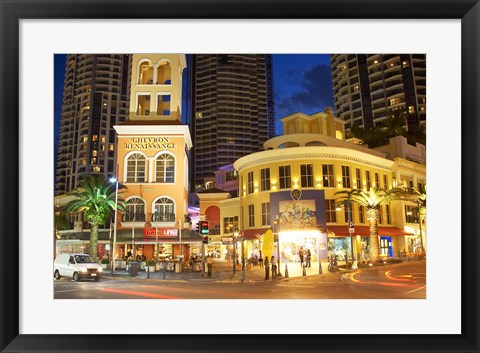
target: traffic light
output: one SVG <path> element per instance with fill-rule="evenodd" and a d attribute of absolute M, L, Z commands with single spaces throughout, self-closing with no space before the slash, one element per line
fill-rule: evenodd
<path fill-rule="evenodd" d="M 273 233 L 279 233 L 280 229 L 280 219 L 276 218 L 273 221 Z"/>
<path fill-rule="evenodd" d="M 200 234 L 203 235 L 208 235 L 209 233 L 209 226 L 208 221 L 200 221 Z"/>

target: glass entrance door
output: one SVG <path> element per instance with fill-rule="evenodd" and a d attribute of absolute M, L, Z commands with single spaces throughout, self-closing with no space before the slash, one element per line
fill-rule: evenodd
<path fill-rule="evenodd" d="M 393 255 L 392 243 L 392 239 L 391 237 L 381 236 L 380 239 L 380 250 L 381 256 L 387 256 L 392 257 Z"/>

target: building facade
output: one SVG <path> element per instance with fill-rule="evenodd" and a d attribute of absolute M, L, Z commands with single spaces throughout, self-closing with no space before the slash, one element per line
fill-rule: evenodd
<path fill-rule="evenodd" d="M 66 59 L 64 88 L 55 179 L 55 195 L 65 194 L 77 187 L 79 175 L 86 173 L 95 174 L 113 175 L 115 171 L 116 151 L 115 132 L 113 126 L 127 120 L 129 108 L 131 61 L 131 56 L 118 54 L 104 55 L 81 54 L 77 55 L 69 54 Z"/>
<path fill-rule="evenodd" d="M 192 56 L 191 81 L 191 106 L 192 114 L 190 122 L 191 133 L 195 144 L 192 154 L 192 192 L 196 190 L 196 185 L 203 185 L 204 179 L 211 177 L 219 167 L 232 163 L 238 158 L 263 149 L 263 143 L 273 136 L 275 129 L 273 101 L 273 91 L 272 60 L 271 55 L 235 54 L 203 54 Z"/>
<path fill-rule="evenodd" d="M 275 231 L 274 220 L 278 220 L 281 226 L 271 252 L 283 262 L 299 262 L 299 251 L 310 249 L 313 262 L 320 260 L 324 263 L 334 253 L 342 262 L 352 251 L 347 220 L 354 221 L 353 246 L 354 256 L 360 260 L 368 260 L 370 231 L 365 208 L 352 203 L 350 208 L 338 206 L 336 192 L 344 190 L 377 188 L 390 189 L 395 187 L 414 188 L 424 185 L 426 180 L 425 149 L 423 145 L 410 146 L 404 137 L 392 138 L 389 145 L 373 149 L 345 140 L 344 121 L 333 116 L 332 110 L 327 108 L 325 112 L 308 115 L 298 113 L 282 118 L 284 135 L 271 139 L 264 144 L 265 151 L 254 153 L 237 160 L 233 165 L 239 176 L 239 198 L 222 198 L 220 192 L 216 200 L 220 213 L 220 233 L 218 242 L 227 237 L 239 236 L 247 243 L 245 256 L 250 257 L 265 251 L 264 237 L 270 229 Z M 394 201 L 380 207 L 379 234 L 380 253 L 384 257 L 398 257 L 402 253 L 420 252 L 425 245 L 426 228 L 415 215 L 419 205 L 404 201 Z M 228 244 L 223 246 L 221 253 L 231 257 L 231 251 Z M 200 214 L 205 209 L 200 201 Z M 214 196 L 210 196 L 210 208 Z"/>
<path fill-rule="evenodd" d="M 334 101 L 336 116 L 345 121 L 347 131 L 351 126 L 372 127 L 383 120 L 393 112 L 400 109 L 406 113 L 406 119 L 405 126 L 409 129 L 414 129 L 426 123 L 426 54 L 335 54 L 330 56 L 332 74 Z"/>

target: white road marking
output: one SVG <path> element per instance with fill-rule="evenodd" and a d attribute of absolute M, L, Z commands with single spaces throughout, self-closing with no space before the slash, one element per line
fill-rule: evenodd
<path fill-rule="evenodd" d="M 55 291 L 55 293 L 60 293 L 67 292 L 78 291 L 75 289 L 71 289 L 73 290 L 65 290 Z"/>
<path fill-rule="evenodd" d="M 425 286 L 421 286 L 423 287 L 420 287 L 416 289 L 406 292 L 406 294 L 410 294 L 417 291 L 422 289 L 427 287 Z"/>

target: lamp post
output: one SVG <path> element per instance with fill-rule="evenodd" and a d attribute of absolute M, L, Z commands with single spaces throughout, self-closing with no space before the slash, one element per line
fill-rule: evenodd
<path fill-rule="evenodd" d="M 111 252 L 112 253 L 111 257 L 112 261 L 111 274 L 113 274 L 115 270 L 115 253 L 116 243 L 117 223 L 117 219 L 118 191 L 118 179 L 114 177 L 112 177 L 111 179 L 110 177 L 110 182 L 115 182 L 115 199 L 114 220 L 114 225 L 113 240 L 113 244 Z"/>
<path fill-rule="evenodd" d="M 351 203 L 350 199 L 351 195 L 349 192 L 348 195 L 347 199 L 339 203 L 341 204 L 337 204 L 337 206 L 336 210 L 340 210 L 342 209 L 338 206 L 342 204 L 346 207 L 347 211 L 347 222 L 349 226 L 350 244 L 351 249 L 352 269 L 356 269 L 357 267 L 355 263 L 354 256 L 353 243 L 353 239 L 352 235 L 353 233 L 353 229 L 350 229 L 351 219 Z M 346 267 L 348 262 L 346 258 Z"/>
<path fill-rule="evenodd" d="M 419 231 L 420 235 L 420 243 L 421 251 L 424 252 L 423 242 L 422 229 L 421 223 L 422 221 L 420 211 L 420 202 L 417 198 L 418 214 Z"/>
<path fill-rule="evenodd" d="M 234 232 L 233 249 L 233 272 L 235 275 L 236 271 L 236 248 L 238 233 L 238 231 L 236 231 Z"/>
<path fill-rule="evenodd" d="M 242 278 L 242 283 L 246 282 L 246 271 L 245 260 L 245 256 L 244 241 L 245 243 L 244 233 L 242 232 L 241 240 L 242 242 Z"/>

